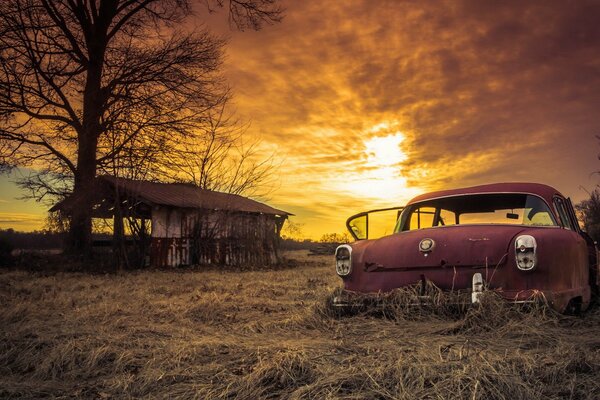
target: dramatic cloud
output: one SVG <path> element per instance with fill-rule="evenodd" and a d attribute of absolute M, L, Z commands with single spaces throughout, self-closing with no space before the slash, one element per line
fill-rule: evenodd
<path fill-rule="evenodd" d="M 596 118 L 600 94 L 600 2 L 529 1 L 485 2 L 475 0 L 458 2 L 369 1 L 319 2 L 288 2 L 285 22 L 256 33 L 232 34 L 226 66 L 228 77 L 235 90 L 238 111 L 253 120 L 252 131 L 275 145 L 285 161 L 281 169 L 282 183 L 271 202 L 298 214 L 297 220 L 306 224 L 305 233 L 317 236 L 319 232 L 342 231 L 344 218 L 365 208 L 398 205 L 424 190 L 500 181 L 539 181 L 551 184 L 577 199 L 584 195 L 579 186 L 592 187 L 595 181 L 588 176 L 598 168 L 596 134 L 600 133 L 600 119 Z M 373 139 L 403 137 L 373 154 Z"/>

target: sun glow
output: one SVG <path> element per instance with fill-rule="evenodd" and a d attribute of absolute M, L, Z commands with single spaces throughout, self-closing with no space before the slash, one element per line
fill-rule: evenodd
<path fill-rule="evenodd" d="M 406 178 L 403 173 L 403 162 L 409 159 L 405 149 L 406 143 L 406 136 L 396 128 L 396 123 L 382 122 L 371 127 L 366 133 L 367 137 L 363 143 L 363 157 L 354 173 L 345 175 L 346 180 L 343 184 L 343 189 L 366 200 L 377 205 L 393 205 L 398 202 L 404 202 L 418 193 L 418 188 L 408 188 Z"/>
<path fill-rule="evenodd" d="M 402 162 L 406 161 L 408 157 L 402 148 L 402 144 L 405 140 L 405 136 L 400 132 L 394 132 L 384 136 L 376 136 L 364 142 L 365 147 L 366 161 L 365 169 L 358 178 L 368 195 L 381 199 L 397 199 L 406 193 L 406 178 L 402 176 Z"/>
<path fill-rule="evenodd" d="M 367 162 L 368 166 L 377 168 L 384 172 L 385 170 L 385 177 L 389 178 L 388 170 L 398 166 L 408 158 L 401 147 L 401 143 L 405 140 L 404 134 L 397 132 L 387 136 L 381 137 L 375 137 L 365 142 L 365 152 L 367 155 Z"/>

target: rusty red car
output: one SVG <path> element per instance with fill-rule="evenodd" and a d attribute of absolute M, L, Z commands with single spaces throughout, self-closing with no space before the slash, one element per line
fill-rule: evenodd
<path fill-rule="evenodd" d="M 586 309 L 590 302 L 591 293 L 598 288 L 597 248 L 594 241 L 580 228 L 571 200 L 550 186 L 534 183 L 499 183 L 430 193 L 415 197 L 403 207 L 360 213 L 349 218 L 346 225 L 356 242 L 338 247 L 335 254 L 336 272 L 342 278 L 344 286 L 342 294 L 334 299 L 334 305 L 347 307 L 349 298 L 358 294 L 389 292 L 398 288 L 429 281 L 442 290 L 470 292 L 472 301 L 477 302 L 479 293 L 485 290 L 492 290 L 508 301 L 519 303 L 531 302 L 541 294 L 552 307 L 560 312 L 577 312 Z M 392 234 L 375 239 L 369 239 L 369 217 L 378 212 L 397 210 L 397 220 Z"/>

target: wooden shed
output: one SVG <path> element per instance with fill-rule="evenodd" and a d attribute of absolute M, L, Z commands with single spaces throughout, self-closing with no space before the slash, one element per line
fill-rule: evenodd
<path fill-rule="evenodd" d="M 285 220 L 292 214 L 242 196 L 203 189 L 190 184 L 174 183 L 162 183 L 105 176 L 99 176 L 96 192 L 93 218 L 114 218 L 115 231 L 123 226 L 121 218 L 135 218 L 143 224 L 150 220 L 150 236 L 149 257 L 150 265 L 158 267 L 198 264 L 240 265 L 269 265 L 277 262 L 280 231 Z M 76 199 L 70 197 L 54 206 L 50 211 L 68 212 L 78 205 Z"/>

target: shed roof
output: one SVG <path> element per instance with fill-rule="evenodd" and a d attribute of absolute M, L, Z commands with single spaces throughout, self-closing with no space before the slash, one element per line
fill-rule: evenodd
<path fill-rule="evenodd" d="M 418 202 L 442 197 L 446 197 L 467 194 L 503 193 L 524 193 L 537 195 L 543 198 L 550 204 L 554 195 L 558 195 L 562 196 L 562 194 L 552 187 L 544 184 L 519 182 L 511 182 L 507 183 L 498 183 L 455 189 L 439 191 L 424 194 L 417 196 L 407 203 L 410 204 Z"/>
<path fill-rule="evenodd" d="M 106 194 L 106 188 L 111 189 L 108 193 L 114 193 L 115 187 L 124 195 L 132 197 L 151 206 L 166 206 L 180 208 L 187 208 L 217 210 L 222 210 L 285 216 L 294 215 L 288 212 L 274 208 L 263 203 L 238 195 L 203 189 L 191 184 L 179 183 L 163 183 L 129 179 L 105 175 L 97 177 L 100 188 L 104 186 L 105 190 L 100 190 L 97 196 L 103 198 Z M 51 207 L 51 211 L 70 211 L 77 203 L 76 199 L 71 196 Z"/>

